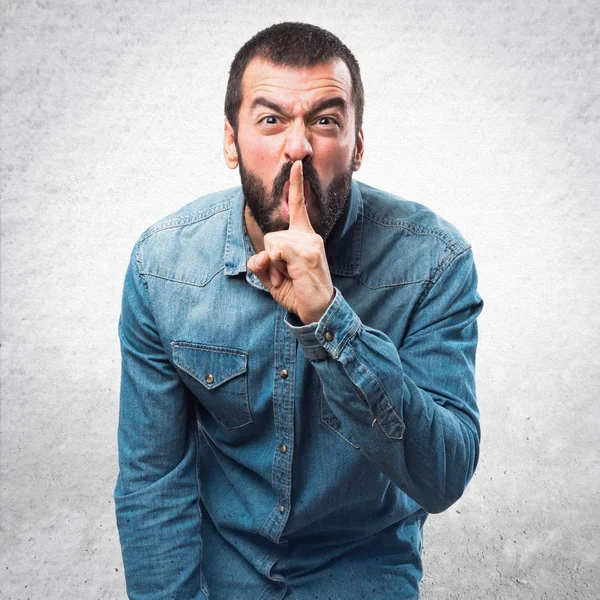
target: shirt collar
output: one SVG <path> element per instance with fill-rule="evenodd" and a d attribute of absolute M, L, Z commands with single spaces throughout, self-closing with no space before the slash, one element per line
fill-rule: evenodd
<path fill-rule="evenodd" d="M 346 209 L 331 233 L 326 243 L 326 252 L 331 272 L 344 276 L 352 276 L 358 273 L 360 261 L 362 226 L 363 222 L 363 202 L 358 183 L 352 180 L 350 198 Z M 255 253 L 246 229 L 244 221 L 244 196 L 241 186 L 233 196 L 228 218 L 224 259 L 224 271 L 226 275 L 236 275 L 247 271 L 247 261 Z"/>
<path fill-rule="evenodd" d="M 247 261 L 251 255 L 248 251 L 245 240 L 247 236 L 243 215 L 244 211 L 244 198 L 241 186 L 233 196 L 228 218 L 224 260 L 224 271 L 226 275 L 236 275 L 242 272 L 246 272 Z M 253 248 L 250 243 L 250 250 Z"/>
<path fill-rule="evenodd" d="M 330 271 L 338 275 L 347 276 L 358 275 L 360 262 L 363 216 L 364 209 L 362 196 L 357 182 L 352 180 L 350 198 L 346 210 L 332 231 L 326 243 L 326 250 Z"/>

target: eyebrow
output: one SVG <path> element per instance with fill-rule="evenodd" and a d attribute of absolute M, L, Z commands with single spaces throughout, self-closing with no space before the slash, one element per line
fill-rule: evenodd
<path fill-rule="evenodd" d="M 311 115 L 330 108 L 339 108 L 345 115 L 347 111 L 347 103 L 342 97 L 331 97 L 323 100 L 319 102 L 310 110 L 309 115 Z M 288 112 L 282 107 L 276 103 L 264 97 L 260 96 L 254 99 L 249 110 L 253 111 L 256 107 L 261 106 L 268 108 L 285 116 L 290 116 Z"/>

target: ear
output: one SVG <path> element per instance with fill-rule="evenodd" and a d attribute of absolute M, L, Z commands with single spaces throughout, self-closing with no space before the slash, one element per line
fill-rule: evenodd
<path fill-rule="evenodd" d="M 237 168 L 238 164 L 238 158 L 237 149 L 235 143 L 235 134 L 233 128 L 225 116 L 224 125 L 224 144 L 223 148 L 226 165 L 231 169 Z"/>
<path fill-rule="evenodd" d="M 362 127 L 357 136 L 354 153 L 353 170 L 357 171 L 360 169 L 362 162 L 364 150 L 364 135 Z"/>

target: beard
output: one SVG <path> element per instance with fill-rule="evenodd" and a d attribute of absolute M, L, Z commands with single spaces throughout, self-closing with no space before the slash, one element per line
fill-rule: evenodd
<path fill-rule="evenodd" d="M 353 167 L 352 161 L 346 171 L 338 176 L 324 189 L 313 166 L 309 163 L 303 163 L 303 179 L 309 184 L 311 192 L 311 202 L 309 215 L 312 226 L 316 233 L 326 240 L 346 208 L 350 195 Z M 293 162 L 289 162 L 284 165 L 274 180 L 271 191 L 268 191 L 262 181 L 244 168 L 243 162 L 238 147 L 238 157 L 241 182 L 246 204 L 250 212 L 263 234 L 288 229 L 290 224 L 280 214 L 280 209 L 284 187 L 289 178 Z"/>

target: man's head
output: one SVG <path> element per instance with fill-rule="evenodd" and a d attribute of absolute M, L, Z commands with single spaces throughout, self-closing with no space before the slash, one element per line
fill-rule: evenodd
<path fill-rule="evenodd" d="M 326 30 L 310 24 L 286 22 L 274 25 L 259 32 L 243 45 L 237 52 L 231 65 L 225 99 L 225 114 L 234 131 L 238 129 L 238 115 L 242 102 L 242 81 L 245 70 L 252 59 L 258 58 L 278 66 L 293 68 L 307 67 L 340 59 L 345 63 L 349 71 L 352 83 L 352 100 L 355 112 L 355 126 L 357 136 L 362 124 L 364 105 L 364 94 L 359 65 L 353 54 L 341 41 L 338 37 Z"/>
<path fill-rule="evenodd" d="M 291 166 L 295 160 L 302 160 L 304 165 L 305 195 L 308 212 L 315 230 L 326 239 L 342 213 L 349 197 L 352 172 L 360 167 L 363 150 L 362 118 L 364 95 L 358 63 L 348 48 L 333 34 L 315 26 L 301 23 L 281 23 L 259 32 L 237 52 L 231 67 L 225 103 L 225 159 L 230 168 L 240 167 L 240 174 L 250 218 L 263 234 L 287 228 L 287 183 Z"/>

